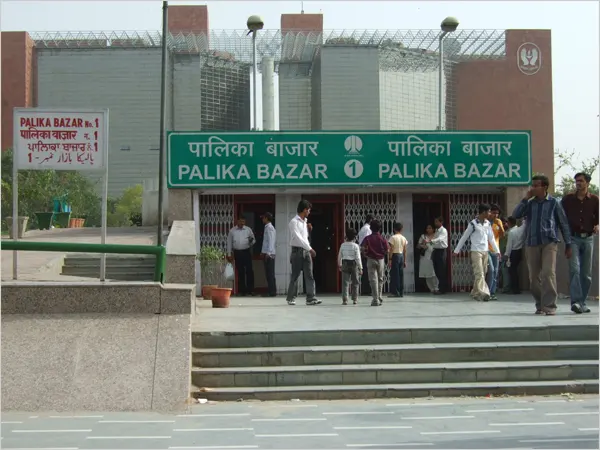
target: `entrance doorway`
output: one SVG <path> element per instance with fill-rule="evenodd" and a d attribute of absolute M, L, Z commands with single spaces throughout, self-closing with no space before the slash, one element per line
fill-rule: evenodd
<path fill-rule="evenodd" d="M 234 195 L 235 213 L 234 224 L 240 216 L 246 220 L 246 226 L 250 227 L 255 234 L 256 242 L 252 249 L 255 290 L 256 293 L 266 293 L 267 288 L 264 264 L 260 256 L 262 248 L 264 236 L 264 225 L 261 217 L 264 213 L 269 212 L 275 215 L 275 195 Z M 235 287 L 237 292 L 238 281 L 236 273 Z M 274 221 L 272 225 L 276 226 Z"/>
<path fill-rule="evenodd" d="M 313 262 L 313 272 L 315 280 L 317 293 L 340 293 L 340 278 L 337 263 L 337 254 L 344 237 L 343 222 L 343 195 L 319 196 L 314 196 L 302 196 L 311 203 L 313 207 L 309 216 L 308 221 L 313 227 L 310 237 L 311 244 L 317 255 Z"/>
<path fill-rule="evenodd" d="M 414 254 L 415 292 L 429 292 L 426 284 L 425 279 L 419 278 L 419 266 L 420 254 L 417 246 L 420 236 L 425 233 L 426 225 L 434 225 L 434 218 L 441 216 L 444 218 L 445 227 L 448 228 L 448 200 L 446 195 L 414 195 L 413 196 L 413 240 L 414 246 L 413 250 Z M 450 264 L 448 264 L 448 271 L 450 274 Z M 450 262 L 450 257 L 447 261 Z"/>

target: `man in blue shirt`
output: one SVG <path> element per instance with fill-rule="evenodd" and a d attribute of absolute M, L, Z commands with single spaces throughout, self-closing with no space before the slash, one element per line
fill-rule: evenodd
<path fill-rule="evenodd" d="M 527 224 L 525 232 L 525 241 L 527 261 L 531 287 L 530 288 L 536 304 L 536 315 L 555 315 L 557 307 L 556 265 L 557 249 L 559 240 L 558 233 L 559 228 L 566 247 L 565 253 L 566 259 L 571 259 L 571 235 L 566 215 L 559 201 L 548 194 L 549 178 L 543 175 L 537 175 L 532 178 L 532 184 L 525 197 L 515 208 L 513 215 L 516 219 L 527 218 Z"/>

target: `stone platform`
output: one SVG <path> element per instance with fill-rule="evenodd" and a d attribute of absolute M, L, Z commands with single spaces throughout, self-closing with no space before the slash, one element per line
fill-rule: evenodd
<path fill-rule="evenodd" d="M 358 305 L 342 306 L 340 296 L 318 296 L 324 302 L 318 306 L 305 306 L 303 298 L 298 297 L 296 306 L 288 306 L 283 296 L 271 298 L 252 297 L 232 297 L 229 309 L 212 309 L 210 301 L 197 300 L 195 317 L 192 324 L 192 332 L 252 332 L 377 329 L 438 328 L 458 328 L 463 327 L 476 328 L 521 327 L 559 325 L 599 325 L 598 302 L 589 303 L 592 313 L 579 315 L 572 314 L 568 299 L 559 300 L 557 316 L 536 316 L 533 298 L 527 293 L 518 296 L 500 295 L 498 301 L 484 302 L 474 302 L 465 294 L 452 294 L 441 296 L 422 294 L 407 295 L 403 298 L 385 299 L 383 307 L 370 307 L 370 297 L 360 297 Z"/>

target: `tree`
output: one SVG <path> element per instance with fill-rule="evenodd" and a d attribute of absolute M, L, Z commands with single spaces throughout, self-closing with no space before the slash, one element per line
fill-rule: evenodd
<path fill-rule="evenodd" d="M 112 205 L 109 204 L 109 211 L 107 219 L 107 223 L 109 227 L 117 227 L 141 225 L 142 206 L 143 186 L 138 184 L 124 190 L 122 195 L 112 203 Z"/>
<path fill-rule="evenodd" d="M 575 191 L 574 174 L 580 172 L 586 173 L 592 177 L 598 168 L 600 161 L 600 157 L 596 157 L 582 161 L 580 156 L 575 150 L 565 151 L 556 148 L 555 153 L 555 177 L 558 177 L 559 172 L 564 169 L 568 169 L 570 173 L 560 177 L 560 181 L 556 182 L 554 197 L 562 197 L 567 194 Z M 599 189 L 596 184 L 590 183 L 589 189 L 591 193 L 598 195 Z"/>
<path fill-rule="evenodd" d="M 97 193 L 96 184 L 77 171 L 33 170 L 20 170 L 18 176 L 19 204 L 19 215 L 30 217 L 30 223 L 35 227 L 35 212 L 51 212 L 53 208 L 53 199 L 64 197 L 71 206 L 73 214 L 80 216 L 86 216 L 86 226 L 99 226 L 101 215 L 101 200 Z M 1 161 L 2 197 L 1 201 L 2 215 L 2 228 L 5 229 L 6 223 L 6 217 L 12 216 L 12 175 L 13 153 L 10 149 L 2 152 Z"/>

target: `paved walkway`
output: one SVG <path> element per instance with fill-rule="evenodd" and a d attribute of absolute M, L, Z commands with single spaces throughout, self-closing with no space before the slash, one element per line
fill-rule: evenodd
<path fill-rule="evenodd" d="M 453 294 L 442 296 L 423 294 L 407 295 L 403 298 L 385 299 L 382 307 L 370 307 L 370 297 L 360 297 L 358 305 L 342 306 L 340 296 L 320 296 L 324 303 L 317 306 L 306 306 L 300 297 L 296 306 L 288 306 L 283 296 L 272 298 L 248 298 L 232 297 L 230 307 L 226 309 L 213 309 L 210 301 L 197 300 L 192 327 L 193 331 L 232 331 L 241 332 L 305 330 L 422 328 L 489 327 L 506 327 L 587 324 L 599 325 L 598 302 L 589 303 L 592 313 L 577 315 L 571 312 L 569 299 L 558 300 L 559 309 L 556 316 L 536 316 L 532 297 L 528 293 L 517 296 L 501 295 L 498 301 L 488 302 L 476 302 L 470 299 L 467 294 Z"/>
<path fill-rule="evenodd" d="M 67 277 L 60 275 L 60 265 L 65 253 L 20 251 L 18 255 L 18 280 L 39 281 L 64 281 L 89 280 L 89 278 Z M 67 229 L 38 230 L 27 232 L 24 241 L 49 242 L 100 243 L 100 228 L 65 228 Z M 107 233 L 107 243 L 114 244 L 154 245 L 156 241 L 156 228 L 144 227 L 127 227 L 125 228 L 108 228 Z M 1 250 L 1 270 L 2 280 L 12 280 L 13 251 Z M 2 241 L 10 239 L 3 237 Z"/>
<path fill-rule="evenodd" d="M 580 396 L 431 399 L 405 400 L 394 399 L 361 401 L 257 402 L 209 403 L 193 406 L 190 414 L 168 415 L 145 413 L 50 413 L 44 414 L 2 413 L 2 449 L 30 448 L 77 449 L 307 449 L 367 449 L 406 448 L 457 449 L 547 449 L 551 448 L 598 449 L 598 395 L 582 395 Z"/>

